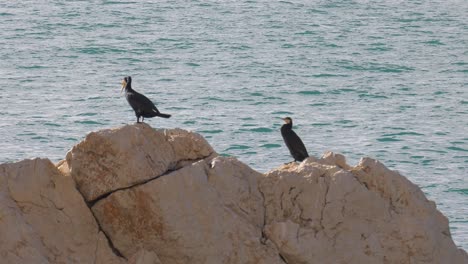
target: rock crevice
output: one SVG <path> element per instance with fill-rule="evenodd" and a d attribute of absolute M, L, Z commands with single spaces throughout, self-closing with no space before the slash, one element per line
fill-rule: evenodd
<path fill-rule="evenodd" d="M 82 197 L 75 188 L 73 180 L 69 177 L 63 176 L 57 168 L 47 159 L 36 159 L 32 160 L 25 160 L 17 163 L 0 165 L 0 235 L 2 239 L 0 246 L 1 259 L 7 263 L 91 263 L 98 261 L 106 260 L 110 263 L 118 263 L 122 260 L 111 252 L 103 240 L 96 223 Z"/>
<path fill-rule="evenodd" d="M 67 153 L 66 162 L 71 175 L 75 181 L 79 190 L 87 201 L 93 201 L 114 191 L 149 181 L 171 170 L 177 169 L 194 161 L 217 155 L 204 138 L 197 134 L 180 129 L 166 130 L 156 130 L 144 123 L 136 125 L 129 125 L 116 129 L 108 129 L 88 134 L 84 140 L 75 146 Z"/>

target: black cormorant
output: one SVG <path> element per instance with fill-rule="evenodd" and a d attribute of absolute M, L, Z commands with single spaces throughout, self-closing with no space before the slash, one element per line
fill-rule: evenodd
<path fill-rule="evenodd" d="M 294 159 L 294 161 L 298 161 L 300 162 L 309 157 L 308 153 L 302 141 L 299 137 L 292 129 L 292 127 L 293 123 L 291 117 L 287 117 L 282 119 L 286 122 L 285 123 L 281 128 L 281 133 L 285 143 Z"/>
<path fill-rule="evenodd" d="M 124 78 L 122 82 L 122 90 L 126 89 L 125 90 L 125 95 L 128 102 L 135 112 L 137 119 L 137 123 L 140 123 L 139 119 L 142 117 L 142 123 L 145 118 L 149 118 L 157 116 L 164 118 L 168 118 L 172 115 L 161 113 L 151 101 L 150 99 L 132 89 L 131 85 L 132 79 L 130 76 Z"/>

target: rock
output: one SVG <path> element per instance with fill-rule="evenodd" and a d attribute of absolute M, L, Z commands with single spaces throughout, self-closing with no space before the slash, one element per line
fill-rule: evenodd
<path fill-rule="evenodd" d="M 368 158 L 361 160 L 358 166 L 352 168 L 338 155 L 329 153 L 319 160 L 307 160 L 299 165 L 294 164 L 285 166 L 270 172 L 261 180 L 260 189 L 265 198 L 266 212 L 265 235 L 275 244 L 287 263 L 468 263 L 466 252 L 457 248 L 450 237 L 447 220 L 436 208 L 434 203 L 427 200 L 420 189 L 396 172 L 389 170 L 379 162 Z"/>
<path fill-rule="evenodd" d="M 334 153 L 329 151 L 325 153 L 324 154 L 319 161 L 322 165 L 323 164 L 335 165 L 343 169 L 348 170 L 351 168 L 346 162 L 345 158 L 343 155 L 336 153 Z"/>
<path fill-rule="evenodd" d="M 272 245 L 261 244 L 264 211 L 262 197 L 257 188 L 257 180 L 261 175 L 233 158 L 228 159 L 217 157 L 209 165 L 203 160 L 136 187 L 118 191 L 98 201 L 92 209 L 103 229 L 109 235 L 115 246 L 125 256 L 130 256 L 142 249 L 154 249 L 162 263 L 227 263 L 282 263 L 276 250 Z"/>
<path fill-rule="evenodd" d="M 36 159 L 34 160 L 26 160 L 17 163 L 0 165 L 0 254 L 2 258 L 2 263 L 92 263 L 96 260 L 103 260 L 98 263 L 118 263 L 122 260 L 112 253 L 107 240 L 99 230 L 96 222 L 82 197 L 75 188 L 72 178 L 63 176 L 48 159 Z"/>
<path fill-rule="evenodd" d="M 206 158 L 215 153 L 203 137 L 198 134 L 179 129 L 165 130 L 156 130 L 144 123 L 135 125 L 129 125 L 116 129 L 108 129 L 88 134 L 84 140 L 72 148 L 67 154 L 66 160 L 72 176 L 76 183 L 78 188 L 87 201 L 92 201 L 113 191 L 135 185 L 155 178 L 166 172 L 180 167 L 180 163 Z"/>
<path fill-rule="evenodd" d="M 161 263 L 157 255 L 152 251 L 148 251 L 143 249 L 139 251 L 130 258 L 128 262 L 130 264 L 161 264 Z"/>
<path fill-rule="evenodd" d="M 397 172 L 388 169 L 378 161 L 366 158 L 354 167 L 347 164 L 344 155 L 327 152 L 319 159 L 311 157 L 300 163 L 290 163 L 262 175 L 234 158 L 217 157 L 216 153 L 200 135 L 179 129 L 155 130 L 144 123 L 91 133 L 68 153 L 66 159 L 55 166 L 48 160 L 27 160 L 13 164 L 0 165 L 0 255 L 4 263 L 104 263 L 159 264 L 206 263 L 241 264 L 364 263 L 468 263 L 468 256 L 464 250 L 457 248 L 450 236 L 448 221 L 418 187 Z"/>

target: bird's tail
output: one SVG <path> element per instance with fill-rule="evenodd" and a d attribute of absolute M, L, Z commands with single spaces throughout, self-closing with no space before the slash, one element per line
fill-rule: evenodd
<path fill-rule="evenodd" d="M 172 116 L 169 114 L 159 113 L 157 114 L 156 115 L 156 116 L 164 118 L 169 118 Z"/>

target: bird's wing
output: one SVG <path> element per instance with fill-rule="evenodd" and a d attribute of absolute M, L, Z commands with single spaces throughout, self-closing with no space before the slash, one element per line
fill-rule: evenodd
<path fill-rule="evenodd" d="M 127 95 L 127 99 L 129 103 L 135 111 L 144 112 L 151 112 L 154 110 L 158 112 L 159 112 L 155 105 L 152 102 L 152 101 L 145 96 L 139 93 L 135 92 L 132 93 Z"/>
<path fill-rule="evenodd" d="M 297 154 L 303 157 L 307 157 L 309 156 L 304 144 L 300 138 L 295 132 L 291 130 L 289 136 L 288 142 L 286 142 L 287 145 L 290 151 L 293 156 Z"/>

